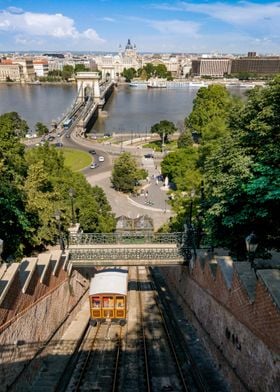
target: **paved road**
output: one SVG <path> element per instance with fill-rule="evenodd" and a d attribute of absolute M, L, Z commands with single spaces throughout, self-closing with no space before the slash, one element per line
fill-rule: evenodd
<path fill-rule="evenodd" d="M 145 214 L 151 217 L 154 222 L 154 226 L 156 230 L 164 224 L 172 216 L 168 202 L 167 190 L 162 182 L 156 183 L 156 179 L 152 178 L 160 173 L 155 167 L 154 159 L 145 159 L 144 154 L 152 152 L 152 150 L 133 145 L 114 145 L 105 140 L 103 144 L 98 143 L 94 140 L 81 138 L 75 135 L 75 130 L 71 134 L 71 138 L 67 138 L 63 134 L 59 139 L 65 147 L 77 148 L 85 151 L 96 150 L 97 154 L 93 156 L 93 160 L 98 158 L 101 154 L 105 158 L 104 162 L 99 163 L 99 167 L 95 169 L 86 168 L 82 170 L 88 181 L 92 185 L 98 185 L 104 190 L 114 213 L 118 216 L 123 215 L 133 218 Z M 115 191 L 111 186 L 110 179 L 113 159 L 123 151 L 128 151 L 137 158 L 139 163 L 149 172 L 149 179 L 143 187 L 144 194 L 141 196 L 128 196 L 120 192 Z M 147 200 L 151 202 L 151 205 L 146 204 Z"/>

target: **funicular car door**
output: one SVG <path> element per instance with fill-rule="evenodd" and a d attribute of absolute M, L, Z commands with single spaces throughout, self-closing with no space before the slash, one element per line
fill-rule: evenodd
<path fill-rule="evenodd" d="M 109 319 L 114 318 L 114 296 L 112 295 L 104 295 L 102 298 L 102 317 L 106 319 L 108 318 Z"/>
<path fill-rule="evenodd" d="M 117 318 L 122 318 L 122 319 L 126 317 L 125 312 L 125 297 L 123 296 L 116 296 L 115 316 Z"/>
<path fill-rule="evenodd" d="M 101 301 L 99 296 L 92 296 L 91 299 L 91 314 L 92 318 L 101 318 Z"/>

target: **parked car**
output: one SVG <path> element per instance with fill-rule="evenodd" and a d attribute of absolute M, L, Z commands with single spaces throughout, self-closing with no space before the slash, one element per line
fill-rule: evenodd
<path fill-rule="evenodd" d="M 144 158 L 149 159 L 154 158 L 154 155 L 151 153 L 147 153 L 149 154 L 145 154 L 144 157 Z"/>
<path fill-rule="evenodd" d="M 37 134 L 33 133 L 34 134 L 30 133 L 27 133 L 25 136 L 25 137 L 30 139 L 31 138 L 36 138 L 37 136 Z"/>
<path fill-rule="evenodd" d="M 93 155 L 96 155 L 96 151 L 94 150 L 89 150 L 89 153 Z"/>
<path fill-rule="evenodd" d="M 110 133 L 104 133 L 104 137 L 106 137 L 107 138 L 112 136 L 112 134 Z"/>
<path fill-rule="evenodd" d="M 98 167 L 98 164 L 97 163 L 93 163 L 90 165 L 90 169 L 94 169 Z"/>
<path fill-rule="evenodd" d="M 52 141 L 56 138 L 53 136 L 48 136 L 47 140 L 50 141 Z"/>
<path fill-rule="evenodd" d="M 104 162 L 105 159 L 104 156 L 99 156 L 98 158 L 99 162 Z"/>
<path fill-rule="evenodd" d="M 57 147 L 63 147 L 63 143 L 59 142 L 58 142 L 54 145 Z"/>

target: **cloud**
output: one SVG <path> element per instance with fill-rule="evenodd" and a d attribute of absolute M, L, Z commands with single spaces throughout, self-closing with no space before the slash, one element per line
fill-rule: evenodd
<path fill-rule="evenodd" d="M 162 33 L 167 34 L 172 34 L 189 35 L 193 36 L 197 35 L 199 27 L 199 24 L 194 22 L 185 21 L 177 20 L 168 20 L 163 21 L 163 20 L 159 21 L 153 20 L 155 21 L 149 21 L 148 24 L 155 29 Z"/>
<path fill-rule="evenodd" d="M 195 22 L 190 21 L 176 20 L 178 19 L 170 20 L 159 20 L 143 18 L 135 17 L 128 17 L 129 20 L 141 23 L 142 25 L 145 24 L 149 26 L 155 30 L 163 34 L 178 34 L 182 36 L 186 35 L 190 36 L 197 36 L 199 28 L 200 28 L 200 24 Z"/>
<path fill-rule="evenodd" d="M 240 1 L 236 4 L 226 4 L 225 2 L 201 3 L 197 2 L 193 3 L 189 2 L 180 2 L 170 5 L 165 3 L 161 4 L 153 4 L 152 7 L 155 8 L 168 11 L 182 11 L 203 14 L 230 24 L 238 26 L 245 26 L 257 23 L 263 21 L 279 21 L 280 15 L 280 2 L 273 2 L 265 4 L 260 4 L 244 1 Z"/>
<path fill-rule="evenodd" d="M 106 41 L 101 38 L 95 30 L 90 28 L 84 31 L 78 31 L 75 25 L 74 20 L 61 14 L 53 14 L 41 13 L 25 12 L 15 7 L 11 7 L 6 10 L 0 12 L 0 32 L 7 32 L 17 34 L 21 36 L 21 40 L 25 41 L 24 35 L 26 36 L 26 40 L 31 37 L 50 37 L 58 39 L 67 39 L 82 40 L 84 39 L 92 41 L 92 43 L 102 43 Z"/>
<path fill-rule="evenodd" d="M 113 18 L 109 17 L 106 17 L 102 18 L 102 20 L 110 22 L 114 22 L 117 21 Z"/>

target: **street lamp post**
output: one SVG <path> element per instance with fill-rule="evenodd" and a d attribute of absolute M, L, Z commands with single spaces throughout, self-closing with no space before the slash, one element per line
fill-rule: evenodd
<path fill-rule="evenodd" d="M 55 215 L 54 213 L 55 218 L 57 221 L 58 226 L 59 238 L 59 239 L 60 248 L 63 252 L 65 248 L 64 243 L 62 236 L 61 229 L 61 212 L 60 210 L 56 210 Z"/>
<path fill-rule="evenodd" d="M 75 190 L 72 188 L 70 188 L 68 192 L 70 197 L 71 203 L 71 214 L 72 212 L 71 218 L 71 222 L 73 226 L 75 224 L 75 220 L 74 205 Z"/>
<path fill-rule="evenodd" d="M 258 242 L 257 237 L 253 232 L 245 238 L 246 248 L 248 255 L 248 259 L 250 263 L 252 268 L 255 270 L 256 268 L 256 266 L 254 262 L 255 253 L 258 246 Z"/>

